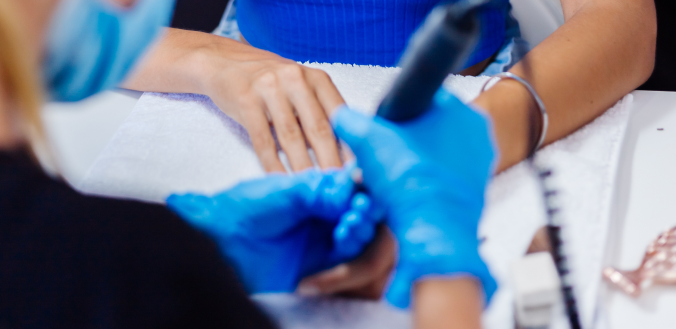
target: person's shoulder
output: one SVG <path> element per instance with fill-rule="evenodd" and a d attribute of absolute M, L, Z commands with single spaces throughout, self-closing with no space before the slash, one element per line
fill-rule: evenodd
<path fill-rule="evenodd" d="M 205 236 L 193 228 L 163 205 L 138 201 L 86 195 L 76 190 L 61 180 L 50 178 L 41 173 L 25 174 L 24 186 L 6 191 L 14 201 L 13 210 L 1 209 L 0 214 L 4 213 L 15 220 L 2 224 L 9 226 L 21 226 L 28 232 L 51 232 L 51 237 L 61 236 L 73 242 L 86 240 L 93 246 L 117 246 L 124 250 L 129 250 L 126 246 L 133 247 L 140 252 L 148 248 L 150 243 L 167 248 L 175 248 L 179 244 L 201 245 L 199 248 L 214 249 L 213 243 Z M 107 244 L 97 243 L 96 239 L 109 242 Z"/>
<path fill-rule="evenodd" d="M 60 186 L 65 197 L 59 205 L 62 209 L 64 217 L 69 217 L 77 223 L 84 223 L 88 226 L 93 225 L 105 230 L 110 234 L 121 234 L 126 236 L 125 243 L 132 244 L 141 244 L 136 247 L 142 247 L 150 242 L 170 248 L 178 245 L 190 249 L 186 244 L 200 245 L 201 248 L 214 249 L 213 243 L 203 234 L 195 229 L 164 205 L 132 200 L 119 199 L 107 197 L 85 195 L 66 186 Z"/>
<path fill-rule="evenodd" d="M 98 307 L 109 309 L 114 314 L 116 309 L 126 311 L 118 320 L 119 328 L 158 327 L 232 327 L 268 328 L 273 326 L 258 309 L 247 300 L 246 294 L 222 256 L 215 243 L 162 205 L 134 201 L 83 195 L 61 181 L 37 174 L 23 174 L 21 183 L 12 187 L 0 186 L 0 191 L 15 201 L 11 207 L 0 208 L 0 277 L 5 285 L 0 287 L 16 305 L 0 312 L 0 316 L 9 311 L 19 314 L 47 314 L 54 311 L 51 305 L 61 304 L 66 296 L 68 306 L 63 312 L 80 312 L 83 319 L 99 319 L 85 310 Z M 101 305 L 92 305 L 88 302 L 96 300 Z M 18 273 L 7 269 L 22 269 Z M 46 316 L 38 321 L 50 321 Z"/>
<path fill-rule="evenodd" d="M 37 207 L 42 207 L 51 214 L 75 220 L 91 219 L 97 222 L 113 221 L 118 225 L 129 225 L 140 226 L 144 224 L 157 224 L 161 221 L 167 224 L 178 221 L 178 217 L 161 204 L 154 204 L 141 201 L 102 196 L 87 195 L 75 190 L 61 181 L 52 180 L 38 186 L 34 196 Z"/>

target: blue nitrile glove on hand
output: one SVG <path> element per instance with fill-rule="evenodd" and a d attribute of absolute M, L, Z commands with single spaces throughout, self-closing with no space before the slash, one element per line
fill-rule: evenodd
<path fill-rule="evenodd" d="M 482 284 L 487 303 L 498 286 L 478 253 L 479 242 L 477 236 L 478 224 L 482 211 L 487 182 L 493 171 L 495 147 L 491 137 L 490 124 L 486 117 L 470 108 L 448 92 L 441 90 L 437 93 L 431 109 L 419 118 L 403 123 L 393 123 L 379 117 L 369 118 L 345 107 L 332 114 L 332 121 L 337 135 L 351 147 L 363 172 L 364 183 L 375 202 L 386 210 L 387 224 L 398 241 L 399 258 L 394 277 L 386 295 L 387 300 L 394 305 L 403 308 L 408 307 L 413 286 L 416 281 L 427 278 L 471 276 Z"/>
<path fill-rule="evenodd" d="M 369 197 L 361 193 L 353 195 L 354 185 L 348 171 L 325 173 L 309 171 L 294 176 L 272 175 L 262 179 L 242 183 L 224 193 L 211 197 L 200 195 L 172 195 L 167 200 L 167 205 L 190 223 L 214 237 L 222 251 L 229 260 L 250 293 L 276 292 L 293 292 L 301 278 L 329 268 L 356 257 L 373 238 L 378 220 L 371 209 Z"/>

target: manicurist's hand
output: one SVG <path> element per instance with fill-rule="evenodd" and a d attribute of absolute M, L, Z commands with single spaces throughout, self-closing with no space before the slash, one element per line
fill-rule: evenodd
<path fill-rule="evenodd" d="M 357 256 L 374 237 L 379 217 L 371 206 L 370 197 L 360 193 L 353 195 L 354 185 L 347 171 L 323 173 L 312 170 L 295 176 L 271 175 L 263 179 L 242 183 L 232 189 L 214 196 L 207 196 L 196 194 L 174 195 L 167 198 L 167 205 L 186 220 L 215 239 L 226 258 L 230 261 L 250 293 L 271 292 L 292 292 L 303 277 L 352 259 Z"/>
<path fill-rule="evenodd" d="M 356 155 L 358 164 L 362 168 L 364 182 L 376 204 L 386 209 L 386 223 L 397 241 L 399 252 L 393 281 L 388 288 L 387 299 L 396 306 L 405 307 L 409 306 L 412 287 L 418 282 L 433 278 L 458 279 L 472 278 L 481 288 L 484 300 L 488 301 L 496 288 L 496 284 L 478 253 L 477 227 L 482 210 L 486 184 L 494 169 L 494 147 L 490 124 L 486 117 L 465 105 L 452 95 L 442 90 L 436 95 L 433 107 L 421 117 L 405 123 L 395 124 L 380 118 L 368 118 L 348 108 L 339 109 L 332 118 L 337 135 L 347 143 Z"/>
<path fill-rule="evenodd" d="M 198 32 L 169 29 L 165 37 L 149 55 L 136 74 L 125 84 L 126 88 L 148 91 L 171 92 L 190 92 L 208 95 L 223 112 L 244 126 L 250 135 L 254 148 L 265 170 L 269 172 L 283 172 L 284 168 L 279 158 L 272 130 L 276 133 L 280 146 L 287 156 L 293 171 L 300 171 L 313 166 L 308 150 L 308 145 L 314 150 L 319 166 L 324 169 L 342 166 L 335 137 L 328 119 L 329 112 L 345 102 L 327 74 L 323 71 L 306 67 L 272 53 L 265 51 L 225 38 Z"/>

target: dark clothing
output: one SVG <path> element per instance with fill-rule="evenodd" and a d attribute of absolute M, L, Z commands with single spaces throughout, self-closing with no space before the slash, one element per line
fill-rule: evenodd
<path fill-rule="evenodd" d="M 674 41 L 676 38 L 676 3 L 672 0 L 655 0 L 658 30 L 657 36 L 655 69 L 649 80 L 642 86 L 637 89 L 646 90 L 669 91 L 676 91 L 676 42 Z"/>
<path fill-rule="evenodd" d="M 229 0 L 177 0 L 173 17 L 171 27 L 188 30 L 192 30 L 210 33 L 216 29 L 226 9 Z"/>
<path fill-rule="evenodd" d="M 24 152 L 0 153 L 0 329 L 50 328 L 272 328 L 272 324 L 260 310 L 253 305 L 220 254 L 214 243 L 162 206 L 126 201 L 82 196 L 63 183 L 46 176 Z"/>

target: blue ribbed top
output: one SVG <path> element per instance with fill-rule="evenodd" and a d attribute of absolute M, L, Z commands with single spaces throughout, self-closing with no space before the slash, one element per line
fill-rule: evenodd
<path fill-rule="evenodd" d="M 410 36 L 423 21 L 427 15 L 442 0 L 239 0 L 237 6 L 237 19 L 240 30 L 245 39 L 253 46 L 273 52 L 287 58 L 302 62 L 348 63 L 366 65 L 395 66 Z M 502 0 L 506 3 L 504 9 L 488 9 L 483 12 L 482 38 L 478 47 L 466 65 L 468 67 L 484 60 L 493 55 L 504 42 L 508 0 Z"/>

